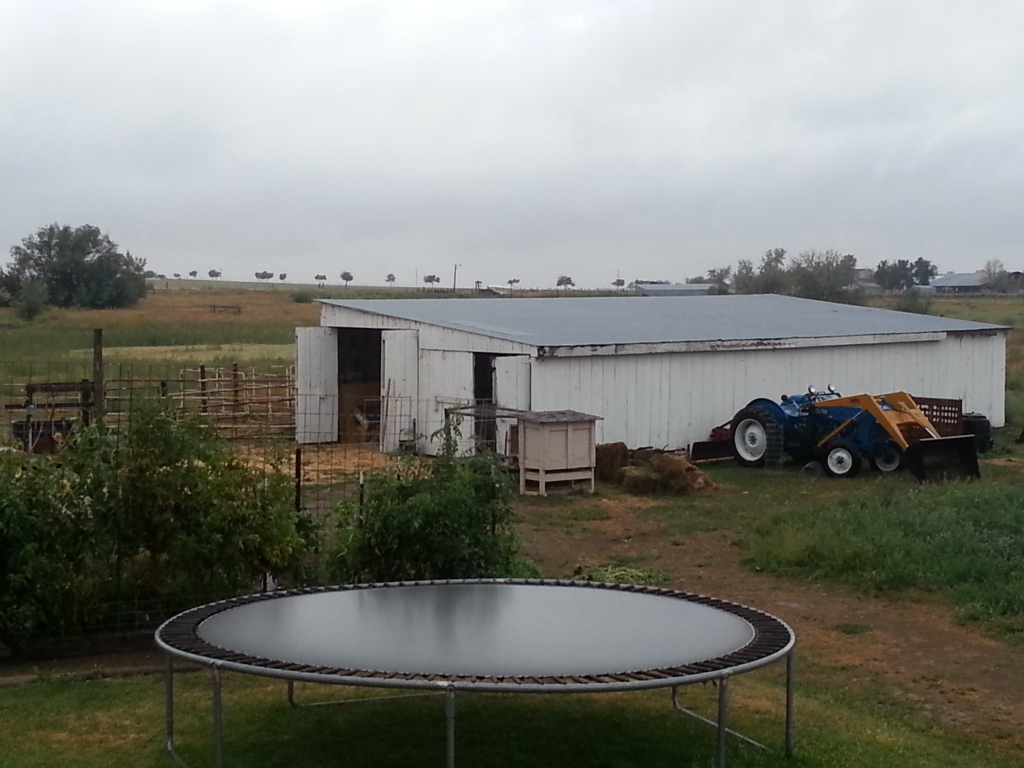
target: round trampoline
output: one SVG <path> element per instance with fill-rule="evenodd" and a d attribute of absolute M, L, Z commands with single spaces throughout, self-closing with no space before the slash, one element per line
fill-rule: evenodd
<path fill-rule="evenodd" d="M 454 765 L 454 708 L 456 691 L 572 693 L 671 688 L 679 710 L 677 688 L 697 682 L 716 682 L 719 691 L 718 718 L 718 765 L 724 762 L 728 678 L 786 658 L 786 751 L 791 753 L 793 632 L 785 622 L 756 609 L 719 599 L 664 589 L 592 582 L 536 580 L 465 580 L 355 585 L 257 594 L 201 606 L 169 619 L 156 632 L 156 643 L 168 653 L 167 698 L 168 748 L 173 752 L 173 659 L 178 658 L 213 668 L 215 763 L 221 763 L 220 670 L 287 679 L 291 700 L 295 681 L 387 688 L 423 689 L 446 693 L 448 700 L 448 766 Z"/>

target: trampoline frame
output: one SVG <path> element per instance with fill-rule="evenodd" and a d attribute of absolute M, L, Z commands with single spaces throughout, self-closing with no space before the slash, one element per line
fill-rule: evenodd
<path fill-rule="evenodd" d="M 446 767 L 455 768 L 455 693 L 462 692 L 569 694 L 630 691 L 671 688 L 673 708 L 717 728 L 716 767 L 724 768 L 728 733 L 764 749 L 763 745 L 727 727 L 729 679 L 785 659 L 785 755 L 793 755 L 794 691 L 794 659 L 795 635 L 789 625 L 776 617 L 750 607 L 712 597 L 653 587 L 613 583 L 534 579 L 477 579 L 392 582 L 286 590 L 248 595 L 199 606 L 172 617 L 156 629 L 155 642 L 167 654 L 166 681 L 166 748 L 180 765 L 188 766 L 176 749 L 174 739 L 174 658 L 210 668 L 213 712 L 213 763 L 216 768 L 223 766 L 222 670 L 286 680 L 289 702 L 293 707 L 321 705 L 332 701 L 300 706 L 294 699 L 294 682 L 394 689 L 414 689 L 446 697 Z M 738 650 L 717 657 L 673 667 L 593 675 L 534 677 L 498 677 L 455 675 L 430 675 L 335 668 L 267 659 L 215 646 L 198 637 L 199 624 L 218 613 L 248 604 L 306 594 L 433 585 L 469 585 L 500 584 L 600 589 L 660 596 L 705 605 L 745 619 L 755 633 L 751 641 Z M 710 682 L 718 687 L 717 718 L 712 721 L 679 705 L 679 687 Z"/>

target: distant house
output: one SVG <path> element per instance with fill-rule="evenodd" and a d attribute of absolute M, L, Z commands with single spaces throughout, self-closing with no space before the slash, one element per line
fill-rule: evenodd
<path fill-rule="evenodd" d="M 678 296 L 701 296 L 714 292 L 716 286 L 712 283 L 689 283 L 685 284 L 675 283 L 660 283 L 637 281 L 634 285 L 634 291 L 636 296 L 657 296 L 661 297 Z"/>
<path fill-rule="evenodd" d="M 949 273 L 933 279 L 930 284 L 937 293 L 969 293 L 982 291 L 988 285 L 988 280 L 984 272 L 974 273 Z"/>

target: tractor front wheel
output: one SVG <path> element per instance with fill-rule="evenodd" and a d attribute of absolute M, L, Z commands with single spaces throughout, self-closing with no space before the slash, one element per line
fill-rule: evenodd
<path fill-rule="evenodd" d="M 884 473 L 888 473 L 896 470 L 901 466 L 902 458 L 902 452 L 899 446 L 895 442 L 889 441 L 886 445 L 881 454 L 873 459 L 872 462 L 876 469 Z"/>
<path fill-rule="evenodd" d="M 853 444 L 845 440 L 834 440 L 826 445 L 824 454 L 823 463 L 827 473 L 832 477 L 851 478 L 857 475 L 860 471 L 862 460 L 859 452 Z"/>
<path fill-rule="evenodd" d="M 751 407 L 739 411 L 731 422 L 730 439 L 732 452 L 738 464 L 748 468 L 763 467 L 765 463 L 776 464 L 781 458 L 783 443 L 782 427 L 773 415 L 761 408 Z"/>

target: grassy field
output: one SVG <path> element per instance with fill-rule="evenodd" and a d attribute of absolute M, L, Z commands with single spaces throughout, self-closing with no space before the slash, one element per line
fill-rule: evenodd
<path fill-rule="evenodd" d="M 798 633 L 797 758 L 787 761 L 781 753 L 781 669 L 769 668 L 735 681 L 731 726 L 771 746 L 767 752 L 732 742 L 729 765 L 889 768 L 1006 767 L 1024 765 L 1024 449 L 1011 441 L 1024 425 L 1024 344 L 1014 333 L 1008 343 L 1008 427 L 997 435 L 998 449 L 983 462 L 981 483 L 930 488 L 917 487 L 903 474 L 865 473 L 851 481 L 807 480 L 790 467 L 776 472 L 752 472 L 725 465 L 708 468 L 718 490 L 679 498 L 627 496 L 604 486 L 596 497 L 533 499 L 518 504 L 525 550 L 549 578 L 612 569 L 650 574 L 670 586 L 746 601 L 791 621 Z M 233 287 L 170 281 L 136 309 L 113 312 L 53 312 L 27 327 L 0 311 L 0 361 L 39 362 L 53 354 L 67 360 L 90 360 L 92 327 L 104 327 L 110 361 L 193 363 L 233 359 L 275 364 L 290 359 L 294 326 L 318 324 L 318 305 L 294 300 L 292 286 Z M 714 732 L 672 712 L 666 692 L 598 697 L 463 697 L 459 701 L 458 764 L 477 766 L 706 766 L 712 764 Z M 226 757 L 228 766 L 439 766 L 444 760 L 444 702 L 427 698 L 291 711 L 279 682 L 230 675 L 226 677 Z M 157 676 L 82 682 L 43 673 L 33 684 L 0 689 L 0 767 L 173 765 L 163 748 L 163 680 Z M 180 676 L 179 745 L 190 765 L 210 764 L 209 682 L 204 674 Z M 936 299 L 935 313 L 1020 327 L 1024 322 L 1024 301 L 988 297 Z M 699 687 L 686 691 L 685 704 L 713 717 L 715 692 Z M 357 691 L 307 688 L 301 698 L 365 695 Z M 240 306 L 239 314 L 211 310 L 215 306 Z M 347 296 L 367 298 L 354 285 Z"/>
<path fill-rule="evenodd" d="M 807 480 L 792 469 L 760 473 L 725 465 L 708 468 L 718 490 L 684 497 L 631 497 L 604 486 L 597 495 L 524 500 L 519 509 L 526 551 L 542 564 L 546 577 L 567 577 L 577 564 L 619 566 L 666 575 L 669 586 L 743 599 L 791 620 L 798 633 L 797 758 L 788 761 L 781 751 L 783 686 L 781 665 L 733 680 L 730 726 L 770 746 L 766 752 L 738 742 L 729 743 L 730 766 L 861 768 L 970 766 L 1000 768 L 1020 765 L 1024 746 L 1011 724 L 994 722 L 975 700 L 981 683 L 961 695 L 938 667 L 958 667 L 971 651 L 965 643 L 954 658 L 929 660 L 924 668 L 894 668 L 889 676 L 872 669 L 887 612 L 930 602 L 930 613 L 943 616 L 943 597 L 928 585 L 876 575 L 879 565 L 900 557 L 899 541 L 865 557 L 864 541 L 881 542 L 910 526 L 909 539 L 922 551 L 908 563 L 953 566 L 959 555 L 947 547 L 959 525 L 953 515 L 943 515 L 930 527 L 915 513 L 937 503 L 961 508 L 976 490 L 980 501 L 959 531 L 1015 529 L 1013 507 L 984 518 L 986 503 L 1021 491 L 1020 474 L 987 465 L 984 484 L 920 490 L 904 475 L 866 474 L 851 481 Z M 458 703 L 458 765 L 483 766 L 609 766 L 617 768 L 712 765 L 714 730 L 672 712 L 667 690 L 639 694 L 595 696 L 461 696 Z M 288 707 L 281 682 L 228 674 L 225 678 L 226 765 L 238 766 L 377 766 L 442 765 L 445 757 L 443 699 L 413 699 L 296 710 Z M 32 684 L 0 690 L 0 766 L 19 768 L 42 766 L 161 766 L 174 764 L 164 751 L 163 677 L 74 681 L 49 672 Z M 208 765 L 211 740 L 209 677 L 202 673 L 179 675 L 176 722 L 179 749 L 190 765 Z M 827 551 L 853 542 L 846 571 L 830 572 L 828 561 L 807 569 L 791 557 L 815 546 Z M 762 548 L 777 535 L 792 543 L 781 555 L 783 577 L 765 576 Z M 302 685 L 299 701 L 376 696 L 376 692 Z M 698 686 L 683 691 L 683 705 L 713 718 L 715 689 Z M 816 600 L 834 610 L 815 626 L 800 618 Z M 1020 576 L 1006 571 L 975 574 L 998 590 Z M 994 641 L 981 634 L 960 634 L 978 644 L 995 664 Z M 903 646 L 923 641 L 904 627 L 896 640 Z M 909 514 L 893 507 L 902 497 L 916 497 Z M 870 526 L 856 512 L 883 509 Z M 997 562 L 1009 549 L 972 555 Z M 827 586 L 833 578 L 852 583 L 852 591 Z M 884 521 L 909 517 L 892 529 Z M 912 533 L 922 523 L 929 535 Z"/>

